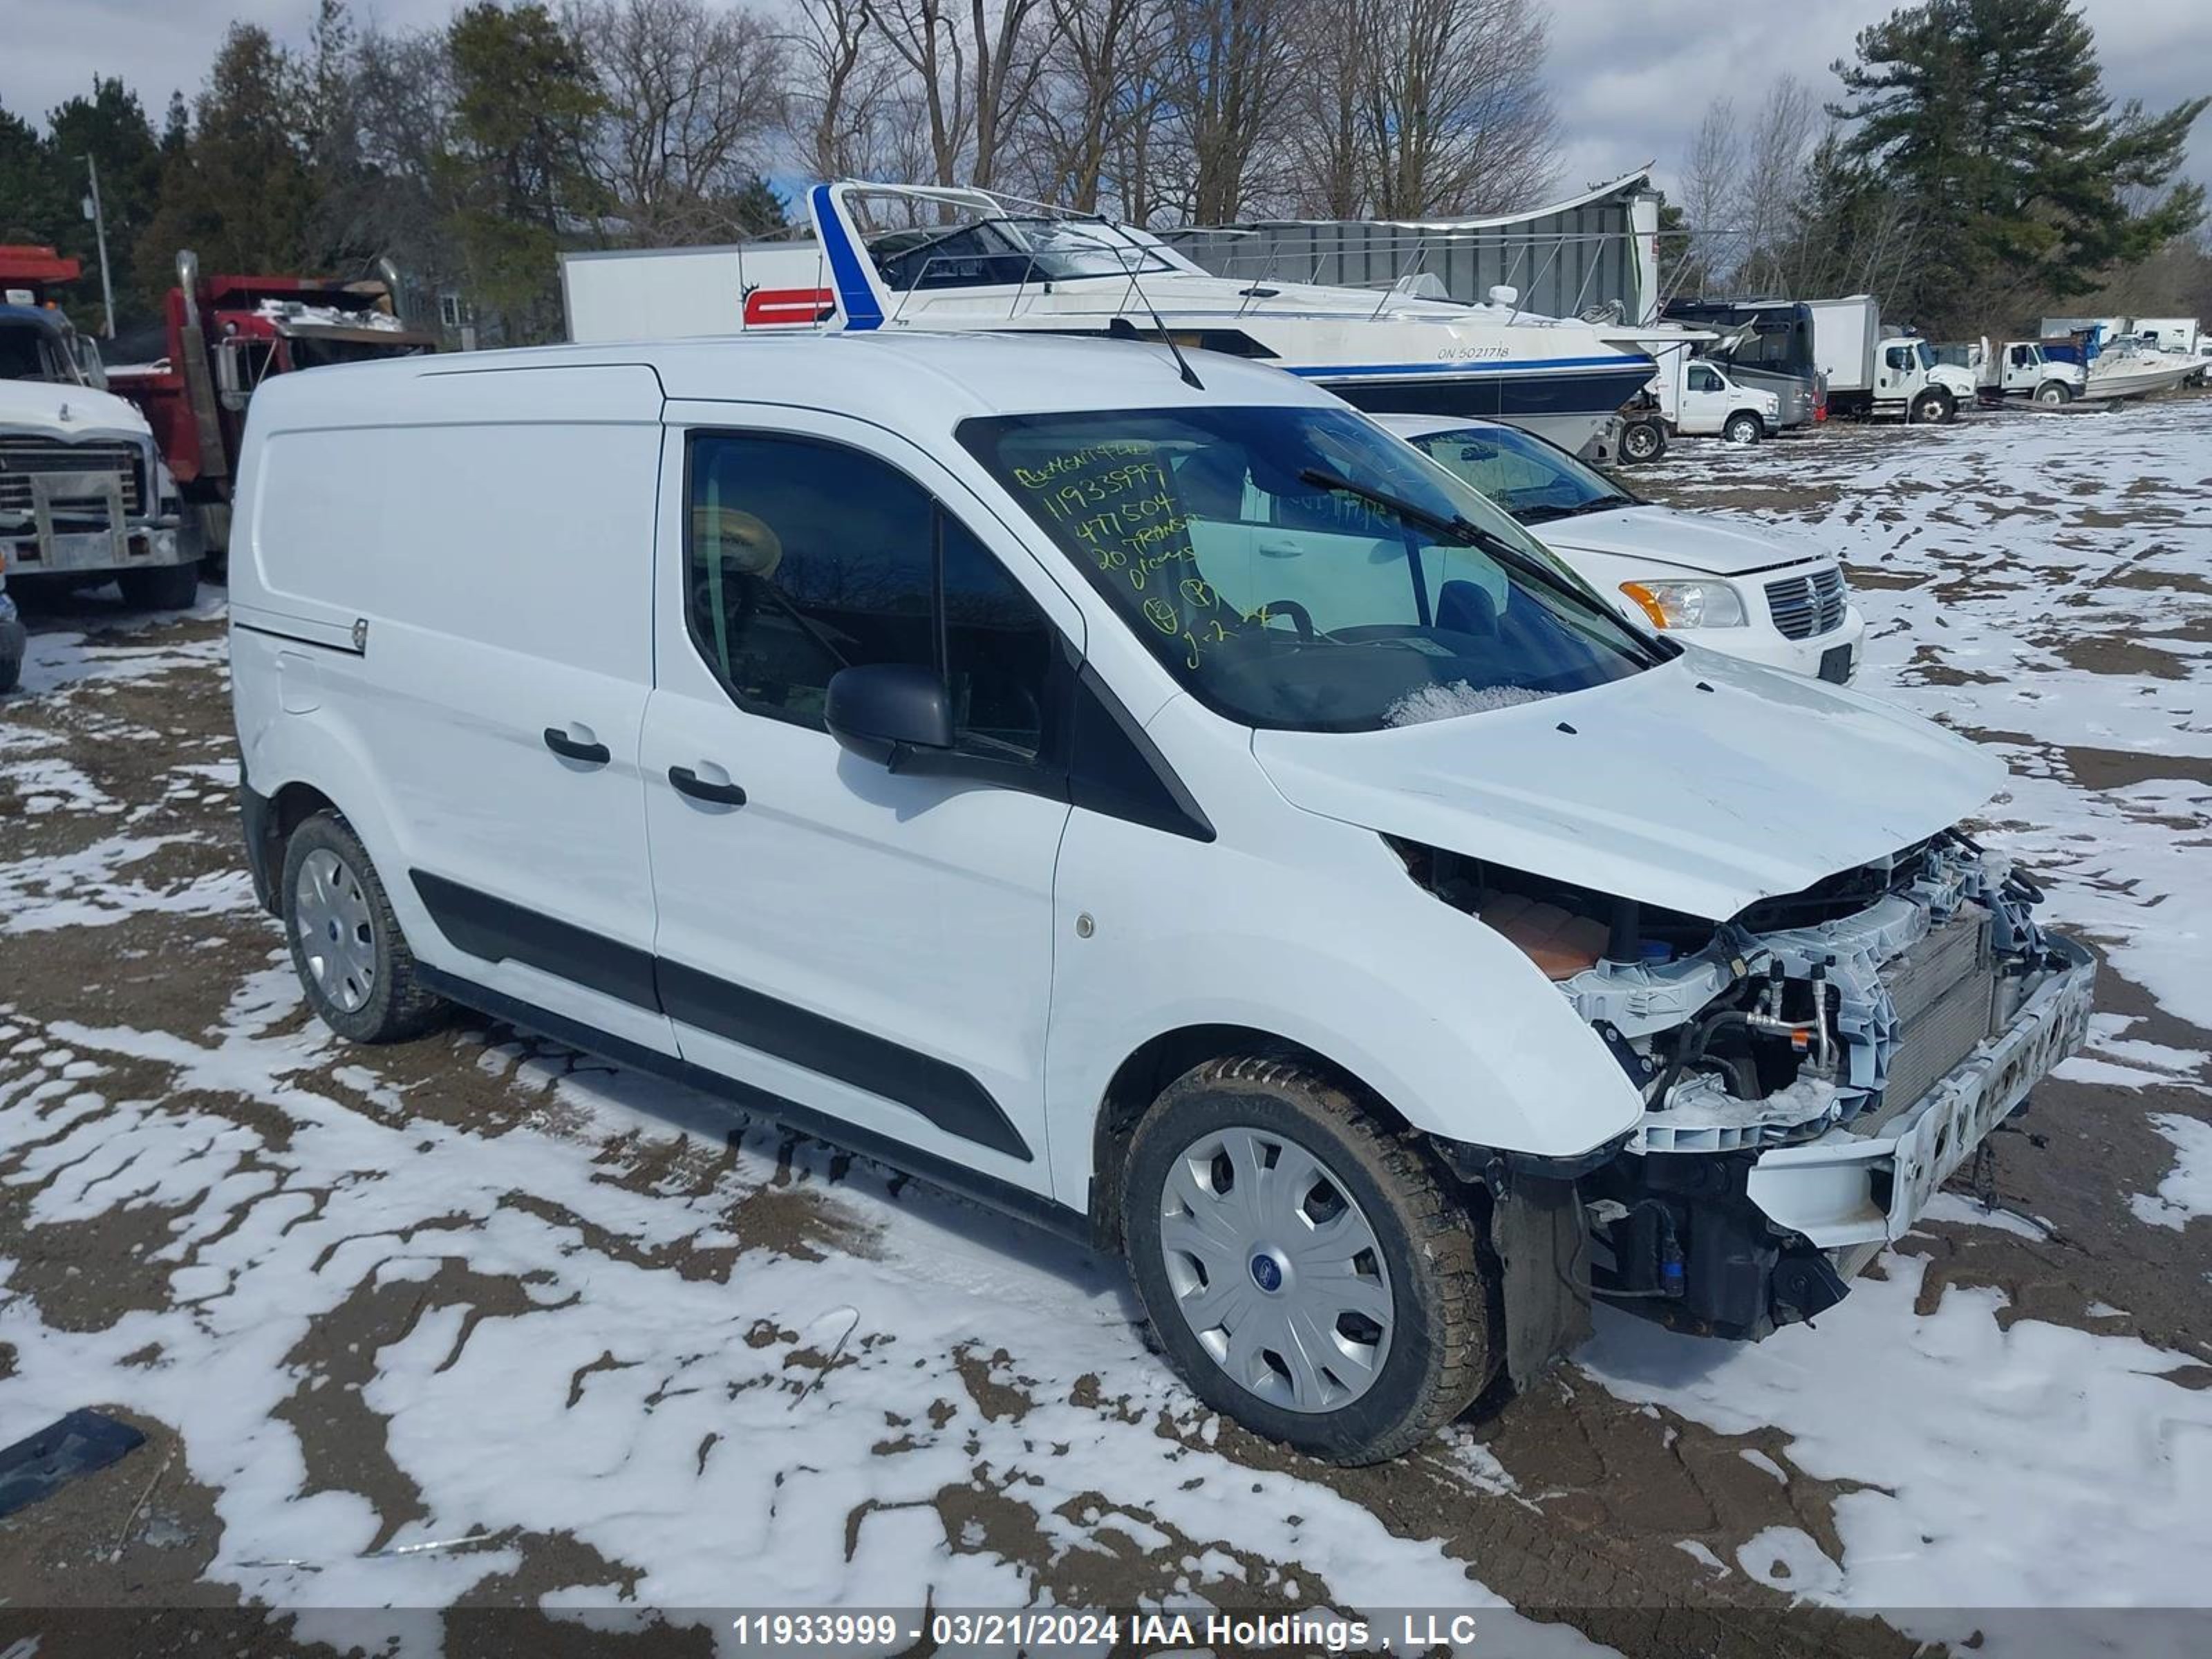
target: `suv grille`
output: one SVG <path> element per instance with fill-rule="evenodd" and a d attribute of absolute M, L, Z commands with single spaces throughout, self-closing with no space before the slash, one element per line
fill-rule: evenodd
<path fill-rule="evenodd" d="M 1778 630 L 1787 638 L 1803 639 L 1830 632 L 1842 624 L 1848 600 L 1841 568 L 1831 565 L 1809 574 L 1784 578 L 1765 584 L 1765 592 L 1772 618 Z"/>
<path fill-rule="evenodd" d="M 125 515 L 137 517 L 143 513 L 143 452 L 135 445 L 112 442 L 75 444 L 45 437 L 0 436 L 0 513 L 27 514 L 32 511 L 32 477 L 33 473 L 113 473 L 118 476 Z"/>

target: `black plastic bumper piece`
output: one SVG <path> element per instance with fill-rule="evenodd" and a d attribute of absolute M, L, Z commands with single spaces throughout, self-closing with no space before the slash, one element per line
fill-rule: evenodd
<path fill-rule="evenodd" d="M 276 815 L 273 802 L 241 783 L 239 793 L 241 825 L 247 864 L 258 903 L 272 915 L 282 915 L 276 892 L 278 872 L 275 866 L 278 843 Z"/>

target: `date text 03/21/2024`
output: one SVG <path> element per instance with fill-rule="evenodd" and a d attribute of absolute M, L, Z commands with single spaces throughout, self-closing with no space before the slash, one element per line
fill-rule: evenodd
<path fill-rule="evenodd" d="M 740 1643 L 781 1649 L 817 1647 L 832 1650 L 912 1644 L 927 1638 L 937 1647 L 962 1650 L 1110 1647 L 1125 1640 L 1139 1648 L 1298 1646 L 1334 1654 L 1393 1647 L 1424 1652 L 1468 1649 L 1477 1639 L 1477 1618 L 1468 1612 L 1407 1612 L 1381 1630 L 1369 1620 L 1320 1611 L 1243 1614 L 1223 1613 L 1116 1613 L 1035 1609 L 1006 1613 L 934 1611 L 926 1613 L 810 1611 L 746 1613 L 733 1620 L 731 1631 Z"/>

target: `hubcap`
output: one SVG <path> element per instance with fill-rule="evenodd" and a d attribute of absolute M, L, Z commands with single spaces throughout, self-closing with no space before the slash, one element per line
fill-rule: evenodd
<path fill-rule="evenodd" d="M 1210 1133 L 1192 1143 L 1174 1162 L 1162 1197 L 1161 1231 L 1166 1272 L 1180 1316 L 1211 1357 L 1240 1385 L 1272 1404 L 1298 1412 L 1333 1411 L 1358 1399 L 1371 1387 L 1387 1358 L 1395 1322 L 1392 1287 L 1373 1229 L 1348 1190 L 1314 1154 L 1285 1137 L 1237 1127 Z"/>
<path fill-rule="evenodd" d="M 295 924 L 303 957 L 318 989 L 342 1012 L 358 1012 L 370 998 L 375 984 L 375 943 L 368 902 L 356 873 L 333 852 L 318 848 L 303 860 L 294 893 Z"/>

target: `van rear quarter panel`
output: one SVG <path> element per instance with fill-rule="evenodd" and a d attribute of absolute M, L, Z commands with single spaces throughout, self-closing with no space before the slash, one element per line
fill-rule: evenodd
<path fill-rule="evenodd" d="M 585 365 L 407 374 L 317 372 L 313 395 L 280 400 L 250 445 L 249 518 L 234 544 L 235 699 L 248 782 L 264 794 L 298 781 L 330 797 L 360 832 L 417 955 L 499 989 L 665 1048 L 665 1021 L 511 962 L 493 965 L 458 953 L 433 927 L 409 876 L 419 869 L 645 949 L 651 947 L 653 908 L 635 755 L 652 669 L 651 584 L 660 441 L 659 379 L 643 367 Z M 546 727 L 580 728 L 611 751 L 599 768 L 561 760 L 542 741 Z M 360 654 L 274 640 L 261 629 L 339 640 L 366 623 Z"/>

